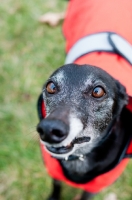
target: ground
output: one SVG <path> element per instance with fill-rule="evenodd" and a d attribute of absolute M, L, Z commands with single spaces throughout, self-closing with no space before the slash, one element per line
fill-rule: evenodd
<path fill-rule="evenodd" d="M 1 1 L 0 12 L 0 92 L 0 164 L 0 200 L 37 200 L 46 199 L 49 193 L 49 189 L 51 185 L 51 180 L 47 174 L 42 162 L 39 144 L 38 135 L 36 131 L 36 126 L 38 122 L 38 118 L 36 110 L 36 104 L 38 96 L 41 91 L 42 86 L 47 77 L 57 68 L 63 64 L 65 59 L 65 41 L 62 34 L 61 23 L 55 27 L 51 27 L 48 25 L 44 25 L 39 22 L 39 17 L 45 13 L 50 11 L 57 12 L 61 12 L 66 9 L 67 1 L 63 0 L 33 0 L 24 0 L 22 1 L 12 0 Z M 116 195 L 117 200 L 132 200 L 132 160 L 123 174 L 116 183 L 101 193 L 95 200 L 102 200 L 112 193 Z M 75 194 L 81 192 L 66 185 L 62 193 L 62 200 L 72 199 Z"/>

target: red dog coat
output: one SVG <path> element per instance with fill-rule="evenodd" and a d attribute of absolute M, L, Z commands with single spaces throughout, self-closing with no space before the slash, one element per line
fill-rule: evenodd
<path fill-rule="evenodd" d="M 132 45 L 132 1 L 130 0 L 125 1 L 121 0 L 112 0 L 108 1 L 104 0 L 87 0 L 83 1 L 77 0 L 71 0 L 69 3 L 65 21 L 64 22 L 63 30 L 66 40 L 66 50 L 67 54 L 66 63 L 74 62 L 78 64 L 88 64 L 100 67 L 101 68 L 106 71 L 116 79 L 117 79 L 125 86 L 130 99 L 129 103 L 127 108 L 132 111 Z M 130 156 L 132 156 L 132 139 L 121 154 L 121 159 L 114 168 L 109 171 L 98 176 L 92 180 L 87 183 L 81 184 L 76 183 L 69 180 L 66 177 L 62 168 L 59 161 L 51 156 L 46 151 L 43 145 L 41 145 L 42 154 L 45 164 L 50 175 L 54 178 L 65 182 L 72 186 L 77 187 L 90 192 L 95 193 L 100 191 L 107 186 L 113 183 L 121 174 L 125 168 L 128 162 Z M 40 97 L 38 107 L 40 118 L 41 119 L 45 117 L 45 110 L 41 95 Z"/>

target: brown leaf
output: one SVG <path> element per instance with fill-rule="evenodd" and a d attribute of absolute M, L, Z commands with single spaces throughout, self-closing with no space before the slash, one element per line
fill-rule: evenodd
<path fill-rule="evenodd" d="M 50 25 L 51 26 L 57 26 L 61 20 L 62 21 L 65 17 L 65 12 L 59 13 L 57 13 L 49 12 L 45 14 L 40 17 L 39 20 L 41 23 L 45 23 Z"/>

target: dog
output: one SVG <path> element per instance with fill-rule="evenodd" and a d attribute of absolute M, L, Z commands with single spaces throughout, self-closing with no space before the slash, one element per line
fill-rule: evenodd
<path fill-rule="evenodd" d="M 46 110 L 46 117 L 41 120 L 37 127 L 37 130 L 40 136 L 42 148 L 45 146 L 46 150 L 52 156 L 58 160 L 67 179 L 76 183 L 86 183 L 90 181 L 101 174 L 113 169 L 120 161 L 121 158 L 125 157 L 124 151 L 131 140 L 131 128 L 132 114 L 125 106 L 128 102 L 128 96 L 126 93 L 124 86 L 114 79 L 111 76 L 101 69 L 93 66 L 85 65 L 80 66 L 76 64 L 69 64 L 63 66 L 53 73 L 44 85 L 42 93 Z M 52 195 L 49 199 L 53 199 L 58 200 L 60 196 L 60 185 L 58 181 L 54 179 L 54 187 Z M 94 195 L 86 190 L 83 194 L 81 199 L 89 199 Z M 50 165 L 54 166 L 54 161 L 48 164 Z M 121 173 L 119 168 L 117 173 Z"/>
<path fill-rule="evenodd" d="M 56 200 L 60 199 L 61 187 L 61 180 L 72 186 L 80 188 L 84 191 L 79 200 L 90 200 L 96 194 L 106 187 L 113 183 L 121 174 L 125 168 L 129 159 L 132 155 L 132 136 L 131 132 L 132 110 L 132 82 L 131 78 L 132 74 L 132 47 L 131 49 L 132 39 L 131 21 L 132 13 L 132 5 L 131 1 L 106 1 L 102 0 L 96 1 L 83 1 L 80 5 L 80 0 L 72 0 L 69 3 L 65 21 L 64 20 L 63 30 L 66 40 L 66 49 L 67 55 L 66 60 L 66 64 L 53 73 L 44 85 L 43 89 L 38 101 L 38 112 L 40 120 L 37 129 L 40 136 L 42 155 L 49 174 L 53 177 L 53 190 L 48 200 Z M 122 23 L 118 23 L 122 16 L 123 10 L 130 14 L 124 16 Z"/>

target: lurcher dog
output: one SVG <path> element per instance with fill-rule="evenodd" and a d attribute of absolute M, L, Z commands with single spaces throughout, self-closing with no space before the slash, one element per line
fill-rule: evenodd
<path fill-rule="evenodd" d="M 66 63 L 77 63 L 82 65 L 72 64 L 66 64 L 53 73 L 44 85 L 43 89 L 38 102 L 38 110 L 40 118 L 40 122 L 36 128 L 40 136 L 42 154 L 49 173 L 53 178 L 53 190 L 49 198 L 51 200 L 56 200 L 60 199 L 60 194 L 61 188 L 60 181 L 64 181 L 73 186 L 85 190 L 80 198 L 82 200 L 89 200 L 97 193 L 107 186 L 113 183 L 120 175 L 124 169 L 128 161 L 128 157 L 132 156 L 132 135 L 131 131 L 132 111 L 131 101 L 132 91 L 132 83 L 131 79 L 132 71 L 132 62 L 130 54 L 131 48 L 129 34 L 125 34 L 128 41 L 122 37 L 124 33 L 120 27 L 114 26 L 113 21 L 108 18 L 106 9 L 113 10 L 113 19 L 118 7 L 118 2 L 113 1 L 108 2 L 101 0 L 97 2 L 89 1 L 83 1 L 79 7 L 79 0 L 74 0 L 69 2 L 69 10 L 63 27 L 65 36 L 67 41 L 67 56 Z M 98 7 L 97 15 L 92 18 L 99 18 L 103 15 L 111 22 L 108 30 L 107 23 L 95 26 L 95 20 L 91 21 L 86 25 L 85 21 L 91 13 L 86 12 L 90 5 L 90 9 Z M 132 11 L 132 5 L 129 1 L 120 3 L 120 8 L 125 10 L 127 6 Z M 100 10 L 105 8 L 105 12 L 100 16 Z M 90 24 L 93 23 L 94 27 L 92 31 L 88 29 L 93 26 Z M 129 19 L 125 15 L 125 19 L 129 24 Z M 122 15 L 122 10 L 117 14 Z M 81 28 L 76 27 L 79 24 Z M 97 6 L 101 3 L 101 7 Z M 114 73 L 113 67 L 116 69 Z"/>

